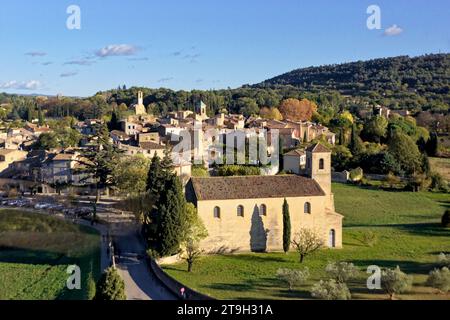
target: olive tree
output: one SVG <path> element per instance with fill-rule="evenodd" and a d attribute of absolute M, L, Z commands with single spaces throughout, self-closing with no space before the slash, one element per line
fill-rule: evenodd
<path fill-rule="evenodd" d="M 281 268 L 277 270 L 277 277 L 288 285 L 289 291 L 293 291 L 292 290 L 294 286 L 303 284 L 308 279 L 310 275 L 309 270 L 306 266 L 303 270 L 297 270 L 293 269 Z"/>
<path fill-rule="evenodd" d="M 345 283 L 349 280 L 356 278 L 358 273 L 358 269 L 352 264 L 354 263 L 340 262 L 331 262 L 333 263 L 329 263 L 326 267 L 325 270 L 332 280 L 333 279 L 339 283 Z"/>
<path fill-rule="evenodd" d="M 382 271 L 381 276 L 381 286 L 389 296 L 391 300 L 393 299 L 395 294 L 406 292 L 410 290 L 412 283 L 413 278 L 405 273 L 401 271 L 399 265 L 394 269 L 386 269 Z"/>
<path fill-rule="evenodd" d="M 450 291 L 450 272 L 449 268 L 445 267 L 441 268 L 443 269 L 435 269 L 429 273 L 429 275 L 427 279 L 427 285 L 437 289 L 442 293 L 446 293 Z"/>
<path fill-rule="evenodd" d="M 333 279 L 330 279 L 326 281 L 321 280 L 312 287 L 311 292 L 312 297 L 324 300 L 347 300 L 351 299 L 351 294 L 346 284 L 337 282 Z"/>

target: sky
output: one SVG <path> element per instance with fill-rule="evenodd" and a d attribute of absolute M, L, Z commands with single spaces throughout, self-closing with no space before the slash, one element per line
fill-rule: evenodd
<path fill-rule="evenodd" d="M 450 53 L 450 0 L 347 0 L 343 1 L 325 0 L 304 1 L 300 0 L 129 0 L 39 0 L 2 0 L 0 6 L 0 92 L 31 94 L 60 94 L 68 96 L 90 96 L 99 91 L 115 88 L 119 85 L 171 88 L 177 90 L 235 88 L 245 84 L 254 84 L 297 68 L 401 55 L 414 56 L 431 53 Z M 369 17 L 367 10 L 370 5 L 377 5 L 380 10 L 380 29 L 369 29 L 366 24 Z M 79 17 L 70 9 L 74 5 L 80 9 Z M 80 29 L 73 28 L 79 22 Z"/>

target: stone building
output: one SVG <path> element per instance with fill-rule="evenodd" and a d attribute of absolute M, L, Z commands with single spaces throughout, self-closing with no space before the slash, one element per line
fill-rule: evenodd
<path fill-rule="evenodd" d="M 202 178 L 192 177 L 186 187 L 186 198 L 197 207 L 198 213 L 207 228 L 209 235 L 202 243 L 202 248 L 209 252 L 260 251 L 277 251 L 282 250 L 282 234 L 283 226 L 282 207 L 285 198 L 289 202 L 292 236 L 301 228 L 306 228 L 314 230 L 323 238 L 326 246 L 339 249 L 342 245 L 342 222 L 343 216 L 335 212 L 333 195 L 331 191 L 331 152 L 320 144 L 315 144 L 306 150 L 306 175 L 254 176 L 220 177 Z"/>

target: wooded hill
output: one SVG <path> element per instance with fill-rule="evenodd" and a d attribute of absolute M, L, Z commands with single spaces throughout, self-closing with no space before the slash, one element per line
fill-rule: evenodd
<path fill-rule="evenodd" d="M 302 91 L 313 93 L 335 90 L 344 95 L 371 98 L 375 100 L 384 100 L 386 105 L 396 108 L 408 107 L 412 109 L 420 105 L 428 109 L 440 109 L 447 112 L 450 101 L 450 54 L 431 54 L 417 57 L 402 56 L 347 63 L 297 69 L 286 73 L 252 86 L 254 88 L 278 88 L 286 86 L 292 86 Z"/>

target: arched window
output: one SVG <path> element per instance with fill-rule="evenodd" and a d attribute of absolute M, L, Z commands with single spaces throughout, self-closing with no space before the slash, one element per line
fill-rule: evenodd
<path fill-rule="evenodd" d="M 214 218 L 219 218 L 220 220 L 220 208 L 216 206 L 215 208 L 214 206 Z"/>
<path fill-rule="evenodd" d="M 241 205 L 240 204 L 237 208 L 237 216 L 240 217 L 244 217 L 244 207 Z"/>
<path fill-rule="evenodd" d="M 322 170 L 324 169 L 324 159 L 321 158 L 319 161 L 319 169 Z"/>
<path fill-rule="evenodd" d="M 329 247 L 334 248 L 335 246 L 335 230 L 333 229 L 331 229 L 329 233 Z"/>
<path fill-rule="evenodd" d="M 267 208 L 265 204 L 261 204 L 260 209 L 260 215 L 262 216 L 266 216 L 267 214 Z"/>
<path fill-rule="evenodd" d="M 311 214 L 311 204 L 308 202 L 307 201 L 304 205 L 304 213 L 309 214 Z"/>

